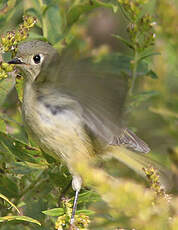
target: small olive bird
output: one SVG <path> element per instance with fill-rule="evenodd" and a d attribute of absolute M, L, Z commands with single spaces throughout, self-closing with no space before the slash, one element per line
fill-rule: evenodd
<path fill-rule="evenodd" d="M 117 158 L 128 166 L 134 169 L 134 162 L 138 162 L 140 168 L 135 170 L 141 173 L 142 167 L 152 164 L 151 160 L 140 153 L 146 153 L 150 151 L 148 145 L 127 128 L 123 127 L 121 119 L 124 105 L 128 90 L 128 86 L 126 77 L 104 71 L 95 70 L 86 60 L 75 61 L 68 55 L 66 59 L 59 55 L 57 51 L 49 44 L 45 42 L 36 40 L 25 42 L 19 45 L 16 57 L 7 63 L 12 64 L 16 64 L 24 74 L 24 95 L 22 109 L 25 123 L 27 130 L 38 143 L 43 150 L 54 157 L 62 160 L 68 167 L 73 177 L 72 186 L 75 192 L 75 196 L 71 221 L 73 225 L 78 196 L 82 183 L 82 175 L 78 175 L 72 167 L 71 160 L 75 160 L 76 156 L 79 152 L 87 157 L 91 157 L 96 154 L 107 153 L 107 147 L 110 146 L 117 151 L 117 146 L 124 146 L 134 151 L 127 157 L 118 154 Z M 162 167 L 159 167 L 160 174 L 163 174 L 164 178 L 168 177 Z"/>

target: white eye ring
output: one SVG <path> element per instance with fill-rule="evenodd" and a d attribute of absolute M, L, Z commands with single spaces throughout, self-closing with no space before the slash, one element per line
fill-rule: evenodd
<path fill-rule="evenodd" d="M 32 58 L 34 64 L 36 65 L 41 64 L 44 58 L 45 57 L 41 54 L 35 54 Z"/>

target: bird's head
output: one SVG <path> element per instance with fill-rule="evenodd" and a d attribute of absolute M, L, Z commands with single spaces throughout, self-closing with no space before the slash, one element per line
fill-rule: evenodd
<path fill-rule="evenodd" d="M 29 78 L 27 79 L 33 82 L 37 79 L 37 77 L 42 70 L 47 70 L 52 62 L 54 62 L 58 56 L 57 52 L 51 45 L 46 42 L 41 41 L 37 40 L 33 40 L 35 41 L 30 41 L 22 43 L 18 46 L 18 50 L 15 58 L 8 62 L 10 64 L 15 64 L 21 71 L 25 73 L 25 77 Z"/>

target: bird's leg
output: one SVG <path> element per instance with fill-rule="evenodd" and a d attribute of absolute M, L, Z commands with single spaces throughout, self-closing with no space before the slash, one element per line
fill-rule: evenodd
<path fill-rule="evenodd" d="M 70 221 L 71 226 L 72 225 L 74 224 L 74 220 L 77 207 L 77 205 L 78 195 L 82 185 L 82 181 L 81 177 L 77 175 L 73 175 L 72 186 L 72 187 L 75 192 L 75 196 L 73 206 L 72 213 Z"/>
<path fill-rule="evenodd" d="M 74 221 L 74 219 L 77 207 L 77 203 L 79 191 L 78 189 L 76 192 L 75 190 L 75 196 L 73 206 L 72 213 L 70 221 L 70 224 L 73 225 Z"/>

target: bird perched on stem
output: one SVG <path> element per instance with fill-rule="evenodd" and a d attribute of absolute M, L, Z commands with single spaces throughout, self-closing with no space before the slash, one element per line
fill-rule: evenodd
<path fill-rule="evenodd" d="M 9 62 L 9 64 L 16 64 L 24 74 L 24 94 L 22 107 L 24 119 L 27 129 L 32 136 L 39 144 L 43 150 L 57 159 L 62 160 L 68 167 L 73 177 L 72 186 L 76 193 L 73 208 L 71 223 L 73 225 L 78 195 L 82 185 L 82 175 L 79 175 L 72 166 L 72 162 L 79 159 L 80 155 L 86 159 L 90 159 L 97 154 L 107 154 L 107 152 L 132 168 L 134 168 L 134 162 L 138 162 L 136 171 L 141 172 L 143 167 L 150 164 L 150 161 L 140 153 L 146 153 L 150 151 L 149 147 L 129 129 L 122 126 L 122 113 L 128 89 L 126 77 L 95 70 L 87 61 L 74 61 L 71 57 L 63 58 L 52 46 L 45 42 L 36 40 L 19 44 L 18 51 L 16 57 Z M 119 154 L 118 146 L 123 146 L 137 152 L 129 155 Z M 164 170 L 160 169 L 160 173 L 165 177 Z"/>

